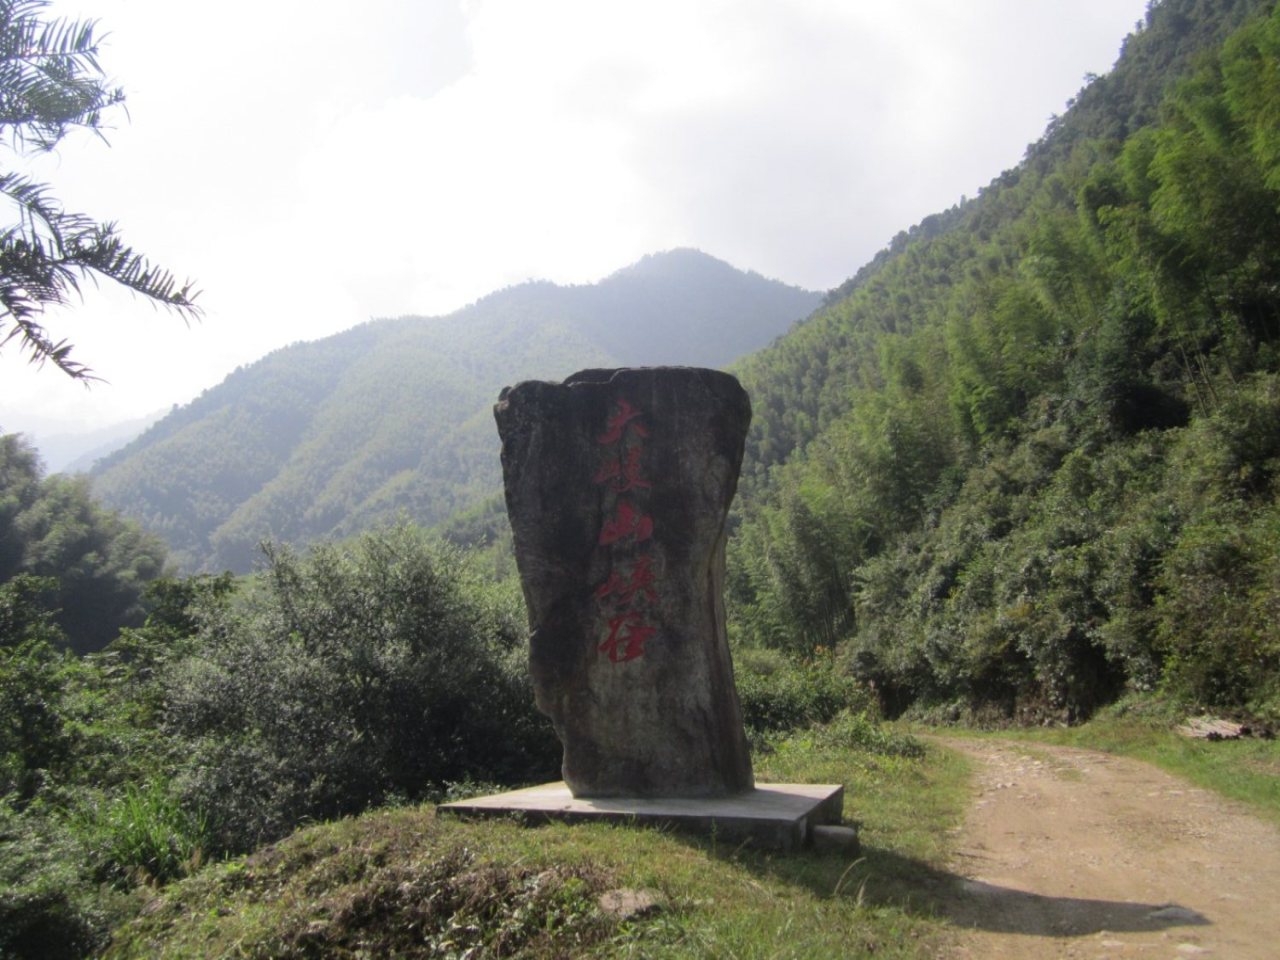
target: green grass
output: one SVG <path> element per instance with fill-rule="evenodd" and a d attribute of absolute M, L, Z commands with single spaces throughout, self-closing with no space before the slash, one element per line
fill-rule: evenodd
<path fill-rule="evenodd" d="M 188 874 L 198 867 L 202 857 L 202 848 L 207 830 L 205 817 L 187 813 L 160 782 L 150 782 L 140 787 L 128 784 L 118 796 L 78 817 L 75 828 L 86 844 L 99 850 L 104 872 L 114 873 L 117 880 L 129 877 L 141 883 L 162 883 Z"/>
<path fill-rule="evenodd" d="M 953 728 L 935 729 L 947 735 L 991 736 L 1026 741 L 1036 741 L 1096 750 L 1146 761 L 1190 782 L 1245 804 L 1253 813 L 1280 825 L 1280 740 L 1250 738 L 1213 742 L 1185 737 L 1174 729 L 1185 718 L 1169 704 L 1151 698 L 1130 698 L 1100 712 L 1091 721 L 1075 727 L 1031 728 L 983 732 Z"/>
<path fill-rule="evenodd" d="M 950 888 L 948 836 L 967 803 L 967 766 L 954 754 L 930 748 L 915 756 L 891 752 L 901 738 L 874 751 L 833 744 L 833 737 L 809 734 L 782 741 L 756 764 L 758 781 L 840 782 L 846 785 L 846 819 L 860 822 L 863 850 L 857 857 L 821 849 L 782 854 L 651 830 L 599 825 L 522 827 L 510 822 L 467 823 L 436 817 L 433 807 L 392 810 L 310 828 L 246 858 L 208 868 L 169 887 L 137 920 L 118 931 L 108 957 L 347 957 L 392 955 L 430 957 L 666 957 L 807 958 L 828 956 L 914 958 L 933 957 L 948 931 L 934 916 L 937 897 Z M 652 916 L 625 922 L 606 917 L 596 906 L 599 893 L 620 887 L 657 891 L 664 906 Z"/>
<path fill-rule="evenodd" d="M 512 822 L 467 823 L 436 817 L 434 807 L 402 808 L 311 827 L 249 857 L 211 866 L 163 889 L 137 919 L 118 929 L 107 958 L 155 957 L 346 958 L 378 956 L 484 958 L 750 958 L 885 957 L 913 960 L 937 955 L 951 935 L 946 916 L 955 903 L 956 877 L 947 870 L 952 835 L 969 802 L 969 766 L 957 753 L 918 742 L 904 727 L 878 724 L 847 712 L 826 725 L 766 744 L 755 761 L 758 782 L 828 782 L 845 784 L 845 820 L 859 825 L 863 849 L 858 856 L 822 849 L 783 854 L 653 830 L 602 825 L 524 827 Z M 1039 743 L 1088 747 L 1143 759 L 1246 803 L 1280 823 L 1280 746 L 1267 740 L 1210 743 L 1177 737 L 1167 715 L 1139 700 L 1117 706 L 1078 728 L 946 733 L 1019 739 L 1034 753 Z M 655 891 L 663 906 L 654 914 L 623 922 L 600 911 L 599 895 L 616 887 Z"/>

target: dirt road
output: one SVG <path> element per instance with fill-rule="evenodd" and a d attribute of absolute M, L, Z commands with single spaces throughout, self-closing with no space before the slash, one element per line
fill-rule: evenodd
<path fill-rule="evenodd" d="M 1182 960 L 1199 957 L 1227 960 L 1271 960 L 1280 956 L 1280 830 L 1254 818 L 1235 805 L 1140 762 L 1074 749 L 1006 742 L 950 739 L 940 741 L 974 760 L 977 799 L 960 831 L 954 872 L 964 878 L 957 895 L 944 901 L 943 909 L 962 932 L 948 958 L 984 960 L 1058 958 Z"/>

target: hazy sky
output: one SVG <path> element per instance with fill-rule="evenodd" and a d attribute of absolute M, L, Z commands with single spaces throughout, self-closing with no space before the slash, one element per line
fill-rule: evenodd
<path fill-rule="evenodd" d="M 0 355 L 0 429 L 36 432 L 92 427 L 186 402 L 236 368 L 288 343 L 323 337 L 376 317 L 449 312 L 495 289 L 535 277 L 573 284 L 594 281 L 648 253 L 688 245 L 764 275 L 818 290 L 837 286 L 900 230 L 970 195 L 1017 161 L 1091 72 L 1106 73 L 1148 0 L 549 0 L 57 0 L 54 10 L 101 20 L 104 68 L 127 93 L 128 115 L 116 114 L 107 143 L 76 135 L 37 169 L 69 209 L 118 222 L 126 241 L 201 288 L 205 318 L 192 325 L 115 290 L 88 290 L 83 305 L 45 317 L 50 333 L 76 343 L 75 357 L 109 381 L 85 390 L 49 366 L 34 371 L 10 344 Z"/>

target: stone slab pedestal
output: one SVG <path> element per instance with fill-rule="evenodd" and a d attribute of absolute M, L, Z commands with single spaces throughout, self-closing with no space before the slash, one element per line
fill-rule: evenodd
<path fill-rule="evenodd" d="M 790 851 L 810 844 L 815 826 L 840 823 L 843 803 L 843 786 L 827 784 L 767 784 L 728 798 L 575 798 L 563 781 L 489 796 L 443 804 L 438 809 L 438 813 L 472 819 L 523 816 L 536 823 L 552 821 L 577 822 L 598 821 L 664 827 L 716 838 L 733 844 L 748 841 L 761 848 Z"/>

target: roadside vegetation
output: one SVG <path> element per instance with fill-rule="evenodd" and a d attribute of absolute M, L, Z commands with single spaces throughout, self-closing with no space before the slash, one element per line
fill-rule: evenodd
<path fill-rule="evenodd" d="M 756 409 L 730 570 L 732 625 L 744 644 L 794 651 L 832 650 L 852 674 L 873 686 L 890 716 L 928 708 L 1028 722 L 1081 721 L 1126 693 L 1158 691 L 1189 710 L 1207 709 L 1268 724 L 1280 723 L 1280 430 L 1280 91 L 1274 67 L 1280 48 L 1280 14 L 1271 3 L 1207 4 L 1169 0 L 1154 4 L 1113 72 L 1091 82 L 1018 167 L 996 178 L 978 197 L 902 236 L 819 313 L 738 367 Z"/>
<path fill-rule="evenodd" d="M 268 545 L 260 574 L 239 580 L 227 576 L 153 580 L 142 595 L 147 618 L 96 653 L 80 658 L 67 650 L 53 613 L 21 577 L 0 586 L 0 704 L 6 722 L 0 728 L 0 956 L 77 956 L 101 946 L 133 889 L 160 885 L 283 837 L 305 823 L 358 814 L 373 807 L 434 800 L 464 781 L 515 783 L 554 778 L 559 749 L 548 723 L 536 713 L 520 646 L 524 625 L 518 594 L 480 578 L 471 559 L 408 525 L 299 555 Z"/>
<path fill-rule="evenodd" d="M 645 832 L 599 829 L 530 831 L 436 822 L 431 803 L 477 790 L 554 779 L 559 752 L 547 722 L 535 713 L 519 646 L 522 609 L 511 588 L 479 577 L 475 561 L 413 527 L 399 526 L 300 555 L 269 546 L 262 571 L 253 578 L 204 577 L 154 581 L 146 592 L 147 619 L 98 653 L 79 658 L 57 647 L 55 628 L 33 597 L 10 592 L 11 621 L 29 634 L 1 651 L 0 692 L 28 697 L 9 714 L 26 721 L 3 742 L 4 799 L 0 803 L 0 956 L 81 958 L 111 947 L 120 956 L 217 956 L 239 942 L 250 956 L 356 956 L 361 950 L 429 956 L 560 956 L 567 949 L 615 955 L 773 955 L 784 932 L 796 957 L 818 955 L 851 942 L 888 956 L 924 956 L 941 929 L 930 922 L 927 891 L 945 882 L 946 836 L 963 809 L 964 765 L 880 724 L 875 699 L 828 656 L 802 661 L 769 650 L 744 655 L 739 676 L 760 780 L 845 783 L 847 817 L 861 825 L 861 855 L 818 851 L 786 856 Z M 651 920 L 615 921 L 599 909 L 599 893 L 636 885 L 660 890 L 664 906 Z M 406 929 L 403 897 L 438 898 Z"/>

